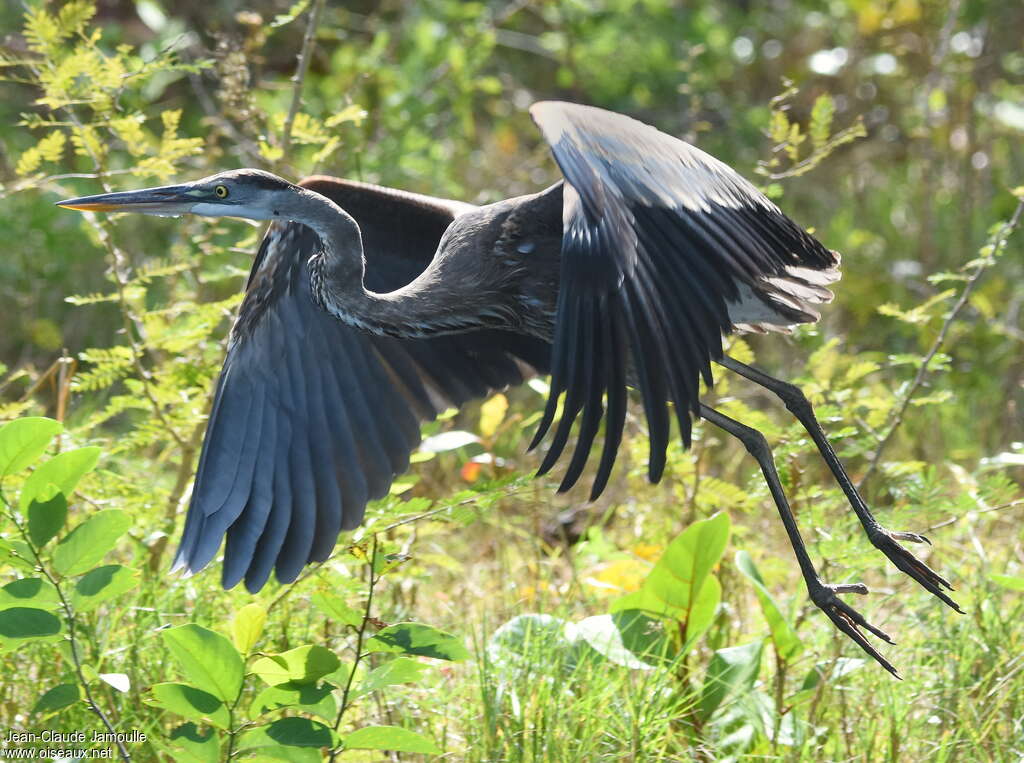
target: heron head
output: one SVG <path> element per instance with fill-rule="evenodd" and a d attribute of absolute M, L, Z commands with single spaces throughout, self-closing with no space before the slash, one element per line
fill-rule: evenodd
<path fill-rule="evenodd" d="M 282 216 L 282 203 L 294 196 L 298 187 L 270 173 L 255 169 L 240 169 L 219 173 L 190 183 L 75 198 L 57 202 L 59 206 L 82 211 L 133 212 L 162 216 L 176 216 L 184 214 L 195 214 L 214 217 L 237 217 L 258 220 L 274 219 Z"/>

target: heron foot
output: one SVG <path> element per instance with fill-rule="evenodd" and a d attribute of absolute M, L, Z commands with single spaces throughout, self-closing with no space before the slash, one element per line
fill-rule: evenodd
<path fill-rule="evenodd" d="M 901 545 L 899 541 L 931 544 L 925 536 L 908 532 L 893 532 L 879 526 L 869 533 L 870 541 L 899 569 L 908 575 L 958 613 L 965 614 L 959 605 L 944 592 L 943 588 L 950 591 L 954 590 L 949 582 Z"/>
<path fill-rule="evenodd" d="M 868 588 L 862 583 L 833 585 L 825 584 L 818 580 L 808 583 L 809 594 L 813 603 L 826 614 L 839 630 L 845 634 L 896 678 L 901 678 L 895 668 L 874 648 L 860 629 L 863 628 L 891 645 L 895 643 L 885 632 L 867 622 L 862 615 L 839 598 L 838 594 L 853 593 L 864 595 L 868 593 Z"/>

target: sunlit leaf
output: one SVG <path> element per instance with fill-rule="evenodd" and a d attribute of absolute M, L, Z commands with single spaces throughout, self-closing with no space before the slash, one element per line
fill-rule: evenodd
<path fill-rule="evenodd" d="M 261 636 L 267 614 L 266 610 L 262 605 L 255 603 L 249 603 L 236 612 L 232 622 L 232 641 L 241 654 L 246 655 L 250 653 Z"/>
<path fill-rule="evenodd" d="M 468 659 L 470 654 L 461 641 L 451 634 L 424 624 L 414 623 L 400 623 L 381 630 L 365 644 L 367 651 L 375 651 L 392 652 L 431 657 L 444 660 L 459 661 Z"/>
<path fill-rule="evenodd" d="M 407 729 L 394 726 L 367 726 L 351 732 L 343 738 L 344 749 L 361 749 L 380 750 L 426 754 L 440 754 L 441 750 L 427 737 Z"/>
<path fill-rule="evenodd" d="M 9 422 L 0 428 L 0 478 L 22 470 L 31 464 L 43 454 L 55 435 L 63 429 L 59 422 L 44 417 L 22 417 Z"/>
<path fill-rule="evenodd" d="M 337 656 L 325 647 L 317 645 L 304 645 L 283 653 L 265 656 L 258 659 L 252 664 L 251 671 L 270 685 L 289 683 L 303 684 L 314 683 L 339 667 L 340 662 Z"/>
<path fill-rule="evenodd" d="M 87 571 L 101 561 L 117 542 L 120 537 L 131 525 L 131 518 L 126 512 L 118 509 L 107 509 L 91 515 L 58 543 L 53 550 L 53 565 L 55 570 L 63 575 L 76 575 Z"/>
<path fill-rule="evenodd" d="M 185 675 L 192 684 L 226 702 L 234 702 L 242 685 L 244 674 L 242 658 L 229 640 L 220 634 L 195 624 L 187 624 L 162 631 L 161 638 L 179 663 Z"/>
<path fill-rule="evenodd" d="M 230 721 L 228 710 L 224 702 L 209 693 L 188 685 L 179 683 L 157 683 L 150 688 L 151 695 L 147 700 L 149 704 L 168 710 L 187 719 L 212 724 L 222 729 L 228 729 Z"/>

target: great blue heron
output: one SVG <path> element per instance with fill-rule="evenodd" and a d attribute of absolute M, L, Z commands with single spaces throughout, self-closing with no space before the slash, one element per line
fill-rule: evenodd
<path fill-rule="evenodd" d="M 927 541 L 919 534 L 887 531 L 876 521 L 845 472 L 801 390 L 723 354 L 721 334 L 736 330 L 777 330 L 819 318 L 812 305 L 832 299 L 826 285 L 839 278 L 839 259 L 733 170 L 700 150 L 629 117 L 582 105 L 543 101 L 530 108 L 565 178 L 546 190 L 481 207 L 330 177 L 314 176 L 297 185 L 253 168 L 226 172 L 186 184 L 60 201 L 71 209 L 236 217 L 274 221 L 263 239 L 232 334 L 213 405 L 176 567 L 198 572 L 214 557 L 226 533 L 222 585 L 261 589 L 274 566 L 281 582 L 293 581 L 305 564 L 327 559 L 340 532 L 360 524 L 367 501 L 383 496 L 419 442 L 419 420 L 522 380 L 528 373 L 551 373 L 550 393 L 533 447 L 550 431 L 562 393 L 565 404 L 539 473 L 553 467 L 578 419 L 577 442 L 559 490 L 568 490 L 579 479 L 603 420 L 606 433 L 590 497 L 599 495 L 607 483 L 623 432 L 627 384 L 639 389 L 650 430 L 649 479 L 657 482 L 664 470 L 672 401 L 684 445 L 689 446 L 692 414 L 739 438 L 761 467 L 795 552 L 811 599 L 838 627 L 891 673 L 897 673 L 859 629 L 893 643 L 837 595 L 868 592 L 863 584 L 826 585 L 815 573 L 762 434 L 699 402 L 699 377 L 710 385 L 712 360 L 774 392 L 806 428 L 874 545 L 902 570 L 958 612 L 949 583 L 898 543 Z"/>

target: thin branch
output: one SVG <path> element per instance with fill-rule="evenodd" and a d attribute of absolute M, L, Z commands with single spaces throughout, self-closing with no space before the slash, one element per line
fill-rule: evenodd
<path fill-rule="evenodd" d="M 301 105 L 303 85 L 315 43 L 316 31 L 324 4 L 324 0 L 312 0 L 307 27 L 299 57 L 296 73 L 292 78 L 293 88 L 292 102 L 283 128 L 282 139 L 282 151 L 287 155 L 291 140 L 292 127 Z"/>
<path fill-rule="evenodd" d="M 978 510 L 972 513 L 980 514 L 1006 510 L 1011 509 L 1024 507 L 1024 499 L 1020 499 L 996 506 Z M 956 515 L 956 516 L 927 528 L 926 532 L 930 532 L 950 525 L 963 518 L 964 515 Z"/>
<path fill-rule="evenodd" d="M 348 702 L 355 675 L 362 657 L 362 650 L 366 629 L 370 622 L 372 604 L 375 586 L 379 578 L 375 573 L 378 547 L 378 536 L 374 533 L 369 565 L 368 596 L 364 610 L 364 614 L 357 632 L 355 655 L 343 692 L 342 701 L 332 728 L 337 732 L 348 706 Z M 333 763 L 340 750 L 335 748 L 331 750 L 329 761 Z"/>
<path fill-rule="evenodd" d="M 992 251 L 984 260 L 978 264 L 966 283 L 957 301 L 946 318 L 936 338 L 931 346 L 906 392 L 890 418 L 886 433 L 879 443 L 868 467 L 857 486 L 859 491 L 863 491 L 868 480 L 878 467 L 883 453 L 902 422 L 905 413 L 914 396 L 924 381 L 932 361 L 944 344 L 951 328 L 957 317 L 967 304 L 971 294 L 985 272 L 989 269 L 1006 246 L 1009 236 L 1018 226 L 1024 207 L 1024 198 L 1022 198 L 1008 221 L 1004 222 L 997 233 L 991 240 Z"/>

